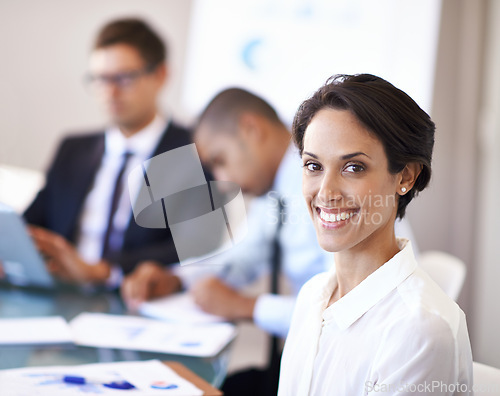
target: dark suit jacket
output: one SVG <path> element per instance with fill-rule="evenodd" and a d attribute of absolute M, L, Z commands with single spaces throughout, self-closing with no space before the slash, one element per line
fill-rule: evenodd
<path fill-rule="evenodd" d="M 67 137 L 62 142 L 47 175 L 46 183 L 24 215 L 28 223 L 43 227 L 60 234 L 74 244 L 77 233 L 78 223 L 86 196 L 91 188 L 96 174 L 104 154 L 104 132 Z M 149 229 L 138 226 L 132 215 L 125 233 L 121 254 L 116 259 L 125 273 L 131 272 L 139 261 L 146 260 L 156 260 L 166 265 L 178 262 L 178 258 L 170 230 L 166 229 Z M 170 122 L 155 151 L 154 156 L 173 149 L 192 143 L 189 131 Z"/>

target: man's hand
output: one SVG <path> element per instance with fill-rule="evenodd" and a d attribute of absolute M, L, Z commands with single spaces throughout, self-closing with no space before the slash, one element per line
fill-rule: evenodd
<path fill-rule="evenodd" d="M 121 292 L 122 297 L 129 309 L 136 310 L 142 302 L 177 292 L 181 289 L 181 282 L 179 278 L 154 261 L 145 261 L 140 263 L 134 271 L 122 281 Z"/>
<path fill-rule="evenodd" d="M 104 260 L 93 265 L 89 264 L 82 259 L 74 246 L 62 236 L 43 228 L 33 226 L 29 226 L 29 230 L 39 250 L 46 258 L 48 270 L 55 276 L 64 281 L 74 283 L 93 283 L 95 284 L 104 283 L 110 275 L 110 265 Z"/>
<path fill-rule="evenodd" d="M 194 297 L 195 302 L 205 311 L 212 314 L 224 317 L 230 320 L 252 319 L 254 307 L 256 302 L 256 298 L 244 296 L 228 286 L 219 279 L 214 277 L 210 277 L 200 281 L 193 286 L 190 291 Z"/>

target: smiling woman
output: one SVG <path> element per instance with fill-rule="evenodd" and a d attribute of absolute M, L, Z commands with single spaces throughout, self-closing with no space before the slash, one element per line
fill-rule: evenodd
<path fill-rule="evenodd" d="M 464 312 L 417 266 L 410 241 L 394 237 L 394 220 L 404 216 L 406 207 L 416 194 L 427 186 L 431 172 L 431 161 L 435 127 L 431 119 L 409 96 L 386 81 L 373 75 L 335 76 L 299 107 L 294 121 L 293 134 L 303 160 L 303 191 L 321 248 L 335 253 L 335 265 L 330 272 L 317 275 L 301 289 L 283 354 L 279 395 L 358 395 L 381 391 L 385 394 L 422 393 L 432 384 L 432 392 L 442 394 L 468 393 L 472 388 L 472 357 Z"/>

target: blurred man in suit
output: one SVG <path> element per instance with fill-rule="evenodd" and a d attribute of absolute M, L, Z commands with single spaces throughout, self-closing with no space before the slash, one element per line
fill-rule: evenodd
<path fill-rule="evenodd" d="M 138 227 L 133 218 L 126 177 L 130 170 L 156 155 L 191 143 L 190 133 L 159 111 L 157 102 L 160 92 L 168 79 L 167 49 L 160 37 L 144 21 L 137 19 L 123 19 L 110 22 L 98 33 L 90 58 L 87 84 L 109 118 L 110 124 L 105 130 L 70 136 L 63 140 L 48 171 L 46 184 L 24 215 L 31 227 L 32 236 L 40 250 L 47 258 L 48 267 L 55 276 L 70 283 L 116 286 L 120 284 L 123 277 L 132 274 L 140 279 L 155 269 L 179 261 L 169 229 L 150 229 Z M 158 286 L 153 279 L 147 285 L 152 297 Z M 168 287 L 179 288 L 170 283 Z M 131 191 L 131 197 L 138 191 Z"/>

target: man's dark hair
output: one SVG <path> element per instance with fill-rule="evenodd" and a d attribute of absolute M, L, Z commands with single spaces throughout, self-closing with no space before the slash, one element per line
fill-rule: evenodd
<path fill-rule="evenodd" d="M 167 60 L 167 49 L 165 44 L 160 37 L 147 23 L 140 19 L 134 18 L 127 18 L 112 21 L 105 25 L 98 34 L 94 43 L 93 49 L 99 49 L 118 44 L 125 44 L 129 45 L 137 50 L 146 63 L 147 67 L 154 68 Z"/>
<path fill-rule="evenodd" d="M 217 127 L 226 126 L 225 131 L 235 131 L 239 118 L 243 112 L 249 111 L 259 115 L 274 123 L 281 123 L 280 119 L 275 110 L 270 104 L 260 97 L 246 90 L 239 88 L 230 88 L 222 91 L 213 98 L 206 107 L 198 119 L 198 126 L 202 123 Z"/>
<path fill-rule="evenodd" d="M 412 189 L 407 193 L 399 197 L 397 217 L 403 218 L 408 204 L 418 192 L 423 190 L 429 183 L 431 175 L 431 163 L 434 140 L 435 125 L 427 113 L 422 110 L 408 95 L 380 77 L 368 74 L 333 76 L 318 90 L 308 99 L 301 104 L 294 118 L 292 130 L 293 138 L 301 153 L 303 149 L 303 142 L 306 129 L 312 119 L 321 109 L 330 108 L 350 111 L 367 129 L 381 141 L 388 159 L 389 172 L 395 174 L 403 170 L 408 163 L 421 163 L 422 169 Z"/>

